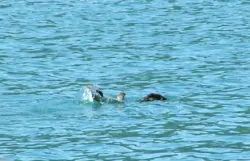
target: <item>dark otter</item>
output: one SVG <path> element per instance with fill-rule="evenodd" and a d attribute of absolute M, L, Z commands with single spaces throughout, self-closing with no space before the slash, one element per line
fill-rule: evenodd
<path fill-rule="evenodd" d="M 92 96 L 95 101 L 100 102 L 102 102 L 100 103 L 104 102 L 104 97 L 102 91 L 101 91 L 97 89 L 96 91 L 95 89 L 95 94 L 92 93 Z"/>
<path fill-rule="evenodd" d="M 103 92 L 97 89 L 96 91 L 102 98 L 103 96 Z"/>
<path fill-rule="evenodd" d="M 91 86 L 86 86 L 86 92 L 82 95 L 83 100 L 87 100 L 92 102 L 95 101 L 102 103 L 106 102 L 109 103 L 119 103 L 124 102 L 125 94 L 126 93 L 120 93 L 116 98 L 107 96 L 104 96 L 103 92 L 102 91 Z M 143 102 L 158 100 L 163 101 L 168 99 L 159 94 L 153 93 L 151 93 L 149 94 L 143 98 L 138 101 Z"/>
<path fill-rule="evenodd" d="M 159 94 L 153 93 L 151 93 L 149 94 L 145 97 L 141 99 L 140 98 L 140 102 L 144 102 L 158 100 L 163 101 L 168 99 L 163 96 Z"/>

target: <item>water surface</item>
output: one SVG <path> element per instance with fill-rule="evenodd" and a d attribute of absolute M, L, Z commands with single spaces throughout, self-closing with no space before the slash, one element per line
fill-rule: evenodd
<path fill-rule="evenodd" d="M 249 83 L 250 65 L 250 4 L 248 0 L 200 0 L 196 1 L 164 0 L 135 0 L 121 1 L 103 0 L 82 1 L 67 0 L 63 1 L 53 0 L 36 1 L 32 0 L 5 0 L 0 3 L 0 136 L 0 159 L 7 160 L 124 160 L 201 160 L 250 160 L 250 87 Z M 100 85 L 105 95 L 115 95 L 122 91 L 126 93 L 127 98 L 125 104 L 106 104 L 100 105 L 81 102 L 82 87 L 89 84 Z M 157 92 L 169 98 L 167 102 L 140 103 L 136 101 L 150 92 Z"/>

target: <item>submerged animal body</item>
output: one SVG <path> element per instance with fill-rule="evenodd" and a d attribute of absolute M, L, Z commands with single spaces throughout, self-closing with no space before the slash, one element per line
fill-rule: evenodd
<path fill-rule="evenodd" d="M 86 86 L 85 89 L 84 94 L 83 92 L 82 98 L 84 101 L 88 101 L 92 102 L 96 101 L 99 102 L 103 102 L 104 100 L 102 91 L 94 87 L 90 86 Z"/>
<path fill-rule="evenodd" d="M 163 101 L 168 99 L 163 96 L 159 94 L 153 93 L 151 93 L 149 94 L 143 98 L 139 100 L 141 101 L 139 102 L 144 102 L 158 100 Z"/>
<path fill-rule="evenodd" d="M 86 86 L 85 90 L 82 96 L 82 99 L 87 101 L 94 102 L 105 103 L 103 102 L 110 103 L 120 103 L 124 102 L 125 96 L 126 95 L 125 93 L 121 93 L 115 97 L 106 96 L 105 97 L 103 93 L 100 89 L 90 86 Z M 155 93 L 151 93 L 139 100 L 139 102 L 145 102 L 157 100 L 163 101 L 168 99 L 167 98 L 159 94 Z"/>
<path fill-rule="evenodd" d="M 82 99 L 87 101 L 94 102 L 94 101 L 102 103 L 106 102 L 109 103 L 119 103 L 123 102 L 125 97 L 125 93 L 120 93 L 116 98 L 108 96 L 104 96 L 103 92 L 101 90 L 91 86 L 85 86 L 85 90 L 83 94 Z"/>
<path fill-rule="evenodd" d="M 105 97 L 105 102 L 110 103 L 120 103 L 124 102 L 125 96 L 127 94 L 123 93 L 119 93 L 121 94 L 117 95 L 117 97 L 115 98 L 109 96 Z"/>

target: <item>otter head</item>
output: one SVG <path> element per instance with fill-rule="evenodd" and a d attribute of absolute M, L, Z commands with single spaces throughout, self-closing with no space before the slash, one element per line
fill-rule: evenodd
<path fill-rule="evenodd" d="M 140 100 L 140 102 L 152 101 L 157 100 L 163 101 L 168 99 L 159 94 L 153 93 L 150 94 Z"/>
<path fill-rule="evenodd" d="M 117 95 L 116 99 L 121 102 L 124 100 L 125 94 L 126 93 L 119 93 L 121 94 Z"/>

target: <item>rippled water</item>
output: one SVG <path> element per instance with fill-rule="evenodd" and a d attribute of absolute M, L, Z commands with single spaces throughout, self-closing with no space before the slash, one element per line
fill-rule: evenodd
<path fill-rule="evenodd" d="M 130 0 L 126 1 L 110 0 L 83 0 L 79 1 L 69 0 L 62 1 L 54 0 L 18 0 L 2 0 L 0 4 L 0 154 L 0 160 L 161 160 L 205 160 L 250 160 L 250 77 L 250 2 L 246 0 L 200 0 L 194 1 L 168 0 Z M 115 95 L 121 91 L 126 92 L 126 104 L 106 104 L 100 105 L 81 102 L 82 86 L 89 84 L 100 85 L 105 95 Z M 169 98 L 167 102 L 138 103 L 137 100 L 151 92 L 158 92 Z"/>

